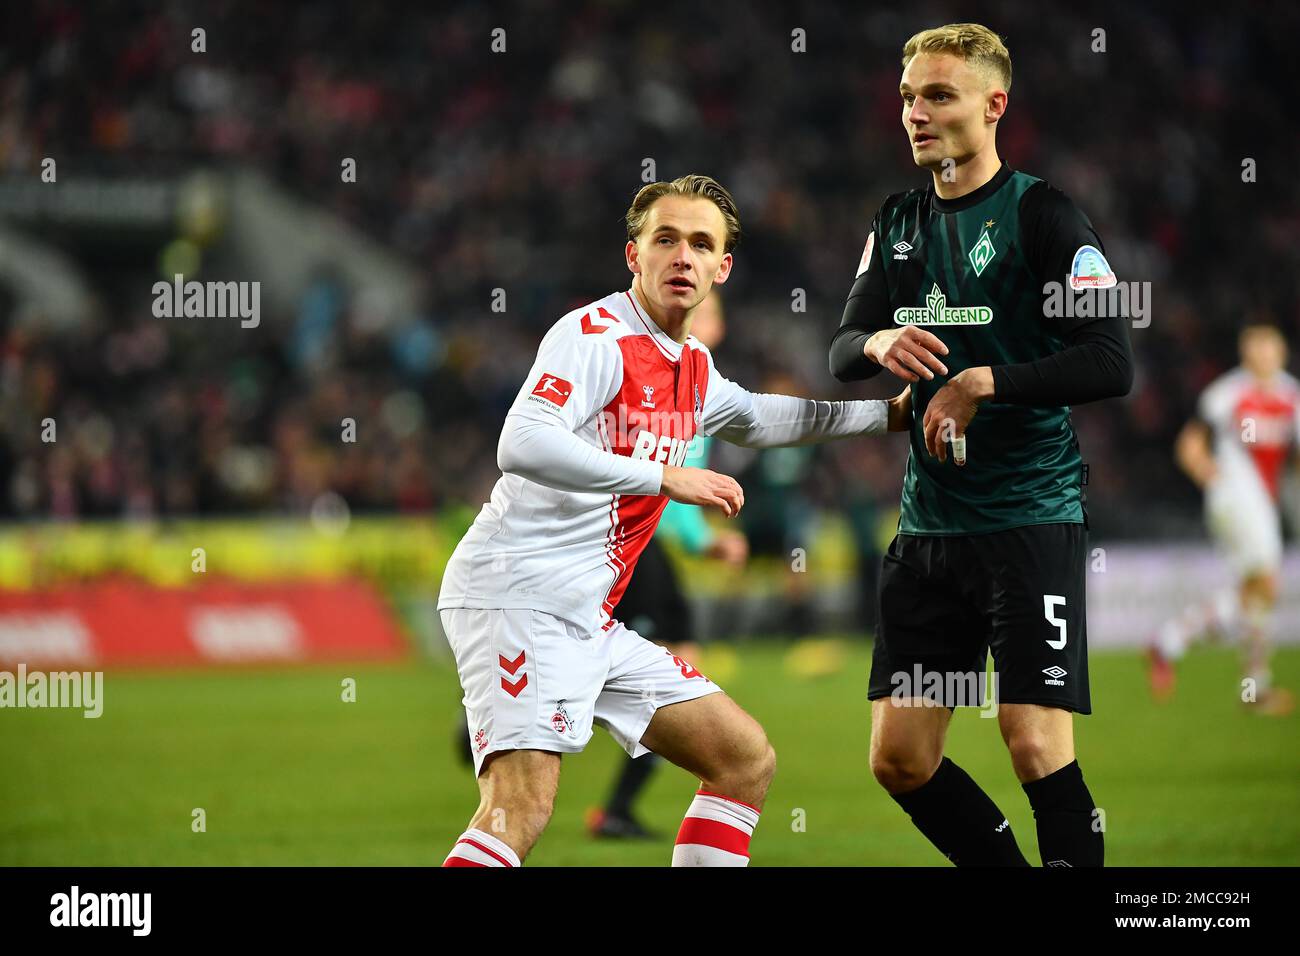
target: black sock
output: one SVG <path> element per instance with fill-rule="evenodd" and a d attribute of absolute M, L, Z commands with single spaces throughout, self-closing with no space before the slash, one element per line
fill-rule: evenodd
<path fill-rule="evenodd" d="M 964 770 L 945 756 L 932 778 L 919 788 L 892 797 L 907 812 L 918 829 L 956 866 L 1030 866 L 1018 847 L 1007 818 Z"/>
<path fill-rule="evenodd" d="M 1094 815 L 1095 805 L 1076 760 L 1043 778 L 1022 785 L 1034 811 L 1041 857 L 1044 866 L 1099 867 L 1104 865 L 1104 837 L 1098 820 Z"/>
<path fill-rule="evenodd" d="M 606 814 L 626 818 L 631 817 L 631 806 L 636 797 L 644 787 L 656 766 L 658 758 L 651 752 L 634 759 L 630 757 L 626 759 L 612 795 L 606 806 Z"/>

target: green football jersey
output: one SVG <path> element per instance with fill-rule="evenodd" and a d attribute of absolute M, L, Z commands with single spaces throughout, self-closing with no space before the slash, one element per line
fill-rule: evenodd
<path fill-rule="evenodd" d="M 1064 322 L 1044 314 L 1044 283 L 1054 280 L 1064 285 L 1083 261 L 1091 271 L 1109 271 L 1098 237 L 1087 219 L 1060 190 L 1004 164 L 990 182 L 957 200 L 942 200 L 931 185 L 887 198 L 876 215 L 839 334 L 915 325 L 935 334 L 950 350 L 942 359 L 949 373 L 912 384 L 914 414 L 898 529 L 901 534 L 946 535 L 985 533 L 1031 524 L 1084 522 L 1082 491 L 1084 468 L 1068 407 L 985 402 L 966 429 L 967 461 L 961 466 L 932 457 L 926 450 L 922 422 L 928 402 L 950 377 L 969 367 L 1009 365 L 1041 359 L 1063 349 Z M 868 377 L 880 368 L 860 354 L 860 346 L 847 379 Z"/>

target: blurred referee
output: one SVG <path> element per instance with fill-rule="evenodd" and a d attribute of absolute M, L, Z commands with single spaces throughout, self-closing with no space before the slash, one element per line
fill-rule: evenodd
<path fill-rule="evenodd" d="M 841 381 L 865 380 L 883 368 L 912 383 L 913 423 L 898 531 L 884 559 L 880 582 L 880 630 L 875 643 L 869 693 L 872 704 L 871 769 L 879 782 L 941 853 L 956 865 L 1027 865 L 1005 816 L 977 784 L 943 753 L 952 708 L 982 703 L 959 691 L 982 679 L 988 651 L 993 653 L 1000 730 L 1033 811 L 1044 866 L 1101 866 L 1104 824 L 1075 757 L 1072 714 L 1090 714 L 1085 615 L 1086 516 L 1082 488 L 1087 478 L 1067 406 L 1127 394 L 1134 374 L 1124 318 L 1079 317 L 1072 305 L 1117 283 L 1092 224 L 1061 191 L 1000 161 L 995 144 L 996 127 L 1007 107 L 1012 62 L 1000 37 L 979 24 L 953 24 L 913 35 L 903 49 L 902 118 L 916 164 L 933 174 L 927 187 L 889 196 L 878 209 L 830 357 L 831 373 Z M 942 705 L 924 689 L 941 687 Z"/>

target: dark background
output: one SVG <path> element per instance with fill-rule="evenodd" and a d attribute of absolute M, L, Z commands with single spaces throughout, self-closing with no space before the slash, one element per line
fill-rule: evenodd
<path fill-rule="evenodd" d="M 0 44 L 0 221 L 15 236 L 67 254 L 92 290 L 91 317 L 69 324 L 6 275 L 0 281 L 0 515 L 13 519 L 298 513 L 333 491 L 355 512 L 418 511 L 481 503 L 492 485 L 499 425 L 546 328 L 568 309 L 627 286 L 621 219 L 650 157 L 661 180 L 696 171 L 715 176 L 735 193 L 746 234 L 724 291 L 730 333 L 717 358 L 726 375 L 755 390 L 779 379 L 815 397 L 883 396 L 897 388 L 892 380 L 842 387 L 827 374 L 826 357 L 874 210 L 886 194 L 923 184 L 900 128 L 897 88 L 902 43 L 919 28 L 978 19 L 1007 39 L 1015 74 L 998 147 L 1005 160 L 1064 189 L 1094 222 L 1119 277 L 1153 283 L 1152 323 L 1132 332 L 1138 375 L 1130 396 L 1074 411 L 1090 472 L 1093 529 L 1110 537 L 1187 537 L 1201 534 L 1198 494 L 1172 463 L 1172 441 L 1206 382 L 1236 363 L 1235 331 L 1247 318 L 1275 320 L 1294 343 L 1300 328 L 1300 255 L 1294 84 L 1283 80 L 1300 26 L 1295 4 L 1236 4 L 1217 10 L 1157 3 L 827 4 L 444 3 L 426 6 L 237 2 L 8 4 Z M 168 188 L 193 172 L 257 171 L 278 189 L 351 225 L 420 277 L 415 307 L 378 317 L 338 261 L 320 261 L 289 303 L 265 308 L 259 328 L 152 317 L 152 282 L 171 277 L 163 255 L 186 229 L 142 214 L 61 216 L 27 202 L 46 156 L 58 159 L 58 190 L 77 182 L 154 181 Z M 825 509 L 864 485 L 882 508 L 896 505 L 906 444 L 851 442 L 821 451 L 802 492 Z M 202 278 L 244 279 L 230 221 L 201 235 Z M 339 418 L 371 422 L 353 446 L 338 442 Z M 340 157 L 357 159 L 357 183 L 340 182 Z M 61 441 L 41 443 L 39 422 L 58 421 Z M 1257 160 L 1258 182 L 1242 183 L 1242 158 Z M 206 29 L 206 53 L 191 51 L 190 30 Z M 793 29 L 806 30 L 807 53 L 791 52 Z M 491 52 L 493 28 L 506 30 L 506 53 Z M 794 288 L 806 290 L 807 311 L 790 310 Z M 505 313 L 490 310 L 495 288 L 509 295 Z M 1091 52 L 1096 27 L 1106 30 L 1106 53 Z"/>

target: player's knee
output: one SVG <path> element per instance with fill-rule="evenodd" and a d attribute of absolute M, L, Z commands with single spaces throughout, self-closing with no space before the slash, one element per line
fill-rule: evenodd
<path fill-rule="evenodd" d="M 1055 762 L 1058 747 L 1049 734 L 1036 729 L 1019 729 L 1006 738 L 1007 747 L 1014 768 L 1021 779 L 1037 779 L 1047 773 L 1043 768 L 1048 767 Z"/>
<path fill-rule="evenodd" d="M 873 775 L 880 785 L 889 793 L 904 793 L 918 788 L 926 783 L 933 775 L 939 763 L 939 759 L 931 760 L 928 755 L 923 755 L 880 747 L 873 749 L 870 758 L 870 765 Z"/>
<path fill-rule="evenodd" d="M 766 793 L 775 774 L 776 766 L 776 752 L 759 727 L 756 733 L 748 737 L 741 745 L 734 748 L 718 766 L 712 780 L 706 782 L 724 794 L 751 802 L 759 802 Z"/>

